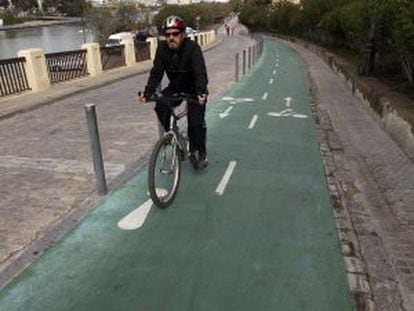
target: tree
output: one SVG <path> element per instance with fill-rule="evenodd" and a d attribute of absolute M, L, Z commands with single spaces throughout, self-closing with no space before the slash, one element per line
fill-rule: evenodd
<path fill-rule="evenodd" d="M 268 23 L 268 11 L 267 7 L 259 6 L 252 4 L 245 4 L 239 16 L 240 20 L 243 24 L 245 24 L 250 28 L 256 30 L 262 30 L 267 27 Z"/>
<path fill-rule="evenodd" d="M 91 7 L 91 5 L 84 0 L 45 0 L 43 4 L 44 10 L 48 11 L 49 10 L 54 11 L 71 16 L 81 16 L 85 12 L 87 8 Z"/>
<path fill-rule="evenodd" d="M 269 26 L 272 30 L 280 32 L 286 34 L 298 34 L 300 35 L 303 29 L 302 24 L 302 20 L 303 16 L 302 11 L 300 5 L 295 4 L 289 1 L 280 1 L 273 5 L 271 11 L 269 18 Z"/>
<path fill-rule="evenodd" d="M 36 0 L 13 0 L 13 4 L 15 8 L 19 11 L 24 11 L 24 12 L 32 10 L 38 8 L 38 5 Z"/>
<path fill-rule="evenodd" d="M 88 26 L 93 32 L 95 41 L 102 45 L 104 44 L 110 34 L 114 32 L 115 26 L 115 20 L 113 15 L 110 9 L 106 7 L 93 7 L 88 10 L 86 15 L 88 22 Z"/>
<path fill-rule="evenodd" d="M 399 53 L 404 76 L 406 77 L 409 82 L 414 82 L 414 3 L 410 3 L 406 2 L 401 6 L 399 8 L 394 25 L 393 29 L 394 29 L 393 35 L 395 46 Z"/>
<path fill-rule="evenodd" d="M 359 49 L 366 37 L 370 26 L 370 18 L 364 3 L 360 1 L 355 1 L 335 8 L 324 16 L 318 26 L 325 31 L 328 35 L 332 37 L 336 45 L 344 46 L 353 49 Z"/>
<path fill-rule="evenodd" d="M 6 10 L 9 6 L 9 1 L 7 0 L 0 0 L 0 7 L 6 8 Z"/>
<path fill-rule="evenodd" d="M 120 2 L 116 10 L 115 15 L 115 27 L 116 27 L 115 31 L 118 32 L 125 31 L 138 30 L 139 26 L 140 18 L 140 9 L 133 3 L 124 2 Z"/>
<path fill-rule="evenodd" d="M 190 8 L 190 5 L 183 6 L 175 5 L 167 5 L 161 9 L 159 13 L 155 16 L 153 20 L 153 24 L 158 27 L 158 30 L 162 30 L 160 28 L 163 22 L 167 17 L 171 15 L 175 15 L 179 16 L 185 20 L 190 26 L 195 27 L 193 23 L 195 17 L 192 16 L 192 12 Z"/>
<path fill-rule="evenodd" d="M 197 28 L 197 17 L 200 17 L 199 22 L 200 27 L 202 28 L 212 24 L 220 22 L 231 12 L 231 8 L 229 4 L 225 3 L 198 3 L 196 4 L 188 5 L 184 6 L 174 5 L 168 5 L 162 8 L 159 13 L 155 16 L 153 20 L 153 24 L 159 28 L 162 23 L 168 16 L 173 15 L 177 15 L 183 18 L 190 27 Z"/>

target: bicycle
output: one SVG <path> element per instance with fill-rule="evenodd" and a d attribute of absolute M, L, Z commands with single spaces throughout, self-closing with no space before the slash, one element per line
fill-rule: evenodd
<path fill-rule="evenodd" d="M 196 100 L 194 95 L 183 93 L 174 94 L 173 96 L 167 97 L 157 92 L 147 100 L 152 101 L 162 101 L 170 109 L 171 114 L 169 130 L 158 140 L 153 149 L 150 157 L 147 180 L 149 193 L 153 203 L 160 208 L 166 208 L 172 204 L 176 196 L 179 185 L 181 174 L 181 163 L 187 159 L 189 154 L 188 145 L 188 140 L 178 126 L 178 121 L 182 118 L 187 115 L 187 104 Z M 178 112 L 177 107 L 184 105 L 184 111 Z"/>

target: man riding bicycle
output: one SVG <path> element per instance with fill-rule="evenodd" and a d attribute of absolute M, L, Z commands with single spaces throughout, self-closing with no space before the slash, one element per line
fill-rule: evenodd
<path fill-rule="evenodd" d="M 186 25 L 183 19 L 177 16 L 170 16 L 163 22 L 163 30 L 166 41 L 161 41 L 158 46 L 153 64 L 145 90 L 139 97 L 140 100 L 146 102 L 154 94 L 162 79 L 165 71 L 169 80 L 169 85 L 160 93 L 167 97 L 179 93 L 194 94 L 195 101 L 188 101 L 188 112 L 187 116 L 188 124 L 188 131 L 190 155 L 189 159 L 195 168 L 202 168 L 207 166 L 206 147 L 206 136 L 205 107 L 207 100 L 208 88 L 207 90 L 208 78 L 205 63 L 200 46 L 195 42 L 186 37 L 185 31 Z M 162 104 L 162 101 L 156 101 L 155 110 L 159 120 L 163 126 L 165 131 L 169 130 L 170 110 Z"/>

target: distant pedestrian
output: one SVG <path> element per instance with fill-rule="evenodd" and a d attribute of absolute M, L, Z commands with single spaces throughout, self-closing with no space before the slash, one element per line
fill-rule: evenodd
<path fill-rule="evenodd" d="M 231 28 L 231 35 L 233 36 L 235 32 L 236 26 L 237 25 L 233 25 Z"/>
<path fill-rule="evenodd" d="M 227 23 L 224 25 L 227 35 L 228 36 L 230 36 L 230 27 Z"/>

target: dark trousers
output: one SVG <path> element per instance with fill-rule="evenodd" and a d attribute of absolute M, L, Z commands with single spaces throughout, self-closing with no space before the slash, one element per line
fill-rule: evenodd
<path fill-rule="evenodd" d="M 197 151 L 200 153 L 206 153 L 206 136 L 205 109 L 205 105 L 201 105 L 197 102 L 192 102 L 192 101 L 188 103 L 187 123 L 188 125 L 188 135 L 190 148 L 190 152 L 193 153 Z M 169 131 L 170 123 L 171 112 L 165 105 L 162 101 L 157 101 L 155 108 L 156 113 L 159 120 L 163 126 L 165 131 Z M 163 95 L 167 96 L 171 96 L 173 94 L 168 88 L 162 91 Z M 176 105 L 179 105 L 181 102 L 177 101 Z"/>

